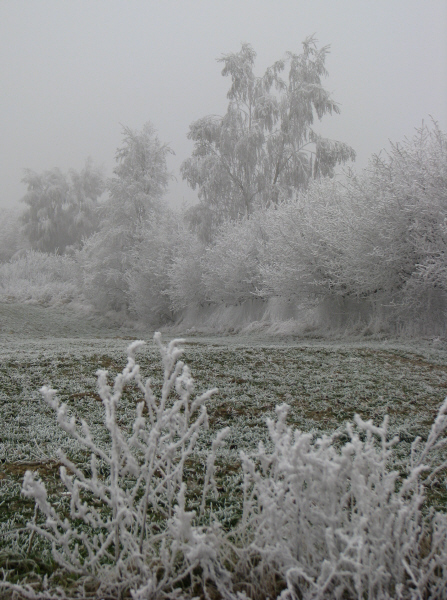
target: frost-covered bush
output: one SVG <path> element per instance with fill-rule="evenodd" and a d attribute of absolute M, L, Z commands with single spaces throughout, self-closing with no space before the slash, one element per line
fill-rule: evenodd
<path fill-rule="evenodd" d="M 83 287 L 86 297 L 100 310 L 120 310 L 124 309 L 139 319 L 155 326 L 171 321 L 177 311 L 191 304 L 198 304 L 204 300 L 201 259 L 205 248 L 195 234 L 191 233 L 185 225 L 183 215 L 164 210 L 147 218 L 129 235 L 125 227 L 115 226 L 109 230 L 105 229 L 90 238 L 79 255 L 83 270 Z"/>
<path fill-rule="evenodd" d="M 140 319 L 148 323 L 160 324 L 172 320 L 172 313 L 168 291 L 168 283 L 167 272 L 172 259 L 174 231 L 169 231 L 164 218 L 150 224 L 141 231 L 141 235 L 132 252 L 132 260 L 131 265 L 126 273 L 126 279 L 128 287 L 127 296 L 130 311 Z"/>
<path fill-rule="evenodd" d="M 170 230 L 162 225 L 170 216 L 152 213 L 148 218 L 129 227 L 129 223 L 110 223 L 88 239 L 78 256 L 83 271 L 83 292 L 90 302 L 101 312 L 116 311 L 130 311 L 139 317 L 169 313 L 169 301 L 163 292 L 167 286 L 166 265 L 162 262 L 171 242 L 169 235 L 166 239 L 162 236 Z M 150 277 L 150 294 L 147 293 L 147 281 Z M 147 278 L 145 273 L 147 268 Z"/>
<path fill-rule="evenodd" d="M 245 485 L 244 514 L 240 528 L 242 545 L 237 568 L 260 598 L 275 593 L 275 583 L 285 587 L 281 599 L 348 599 L 355 598 L 382 599 L 445 598 L 447 586 L 447 514 L 433 511 L 423 516 L 424 487 L 433 483 L 446 466 L 437 453 L 446 446 L 447 399 L 440 410 L 426 443 L 422 448 L 419 438 L 413 442 L 408 475 L 400 481 L 398 472 L 389 470 L 393 448 L 398 440 L 389 438 L 386 417 L 381 428 L 356 416 L 356 430 L 351 424 L 346 425 L 347 442 L 340 446 L 339 433 L 314 440 L 313 435 L 294 430 L 286 425 L 287 405 L 277 407 L 277 421 L 267 420 L 273 450 L 269 453 L 262 444 L 253 456 L 242 455 Z"/>
<path fill-rule="evenodd" d="M 313 303 L 326 297 L 355 293 L 355 286 L 348 287 L 343 272 L 348 263 L 352 249 L 352 231 L 356 215 L 347 203 L 341 187 L 335 180 L 324 179 L 312 183 L 306 192 L 299 195 L 293 200 L 283 204 L 276 209 L 270 209 L 265 218 L 265 228 L 268 234 L 268 242 L 261 269 L 264 294 L 291 299 L 301 304 Z"/>
<path fill-rule="evenodd" d="M 130 251 L 132 247 L 132 243 L 128 241 L 128 235 L 125 227 L 116 226 L 108 228 L 103 228 L 88 239 L 78 254 L 78 258 L 82 271 L 82 290 L 85 296 L 92 305 L 100 311 L 106 312 L 112 310 L 119 311 L 127 307 L 127 284 L 125 276 L 125 271 L 131 267 Z"/>
<path fill-rule="evenodd" d="M 155 339 L 161 353 L 164 369 L 164 382 L 159 398 L 153 393 L 150 380 L 143 382 L 134 355 L 143 342 L 134 342 L 128 347 L 128 365 L 116 378 L 112 389 L 107 383 L 107 371 L 98 371 L 98 389 L 105 411 L 105 426 L 110 434 L 107 448 L 97 444 L 87 423 L 82 419 L 80 426 L 65 404 L 60 404 L 55 391 L 45 386 L 41 391 L 47 404 L 55 411 L 58 424 L 90 454 L 89 469 L 79 468 L 61 450 L 59 458 L 61 462 L 60 477 L 69 497 L 69 506 L 59 512 L 50 501 L 44 483 L 31 471 L 26 472 L 23 483 L 23 493 L 34 500 L 39 510 L 30 529 L 50 541 L 54 561 L 67 572 L 78 576 L 72 593 L 76 596 L 85 596 L 86 585 L 95 590 L 96 597 L 120 597 L 129 591 L 134 599 L 182 596 L 181 587 L 193 589 L 200 583 L 205 588 L 209 579 L 220 589 L 225 586 L 225 571 L 219 564 L 219 551 L 222 536 L 217 523 L 202 520 L 208 495 L 215 492 L 214 463 L 217 448 L 222 445 L 227 429 L 218 434 L 209 450 L 201 493 L 193 502 L 195 510 L 188 506 L 185 472 L 186 461 L 191 460 L 200 430 L 207 427 L 207 414 L 205 403 L 216 390 L 211 390 L 197 397 L 193 396 L 193 382 L 188 367 L 178 359 L 182 353 L 177 339 L 164 347 L 157 333 Z M 136 415 L 132 428 L 128 430 L 120 424 L 120 405 L 124 388 L 132 383 L 136 385 L 142 397 L 136 408 Z M 11 586 L 28 597 L 47 597 L 56 591 L 54 582 L 44 580 L 38 593 L 30 586 Z"/>
<path fill-rule="evenodd" d="M 376 269 L 374 251 L 369 245 L 371 224 L 373 232 L 379 225 L 375 215 L 369 220 L 365 216 L 372 212 L 363 198 L 351 193 L 345 180 L 324 179 L 312 182 L 307 191 L 266 214 L 265 223 L 268 239 L 265 257 L 260 269 L 263 281 L 262 294 L 266 297 L 278 297 L 298 307 L 311 310 L 306 312 L 313 325 L 332 329 L 351 328 L 360 322 L 364 328 L 386 312 L 377 293 L 377 283 L 371 270 Z M 387 266 L 382 265 L 381 275 Z"/>
<path fill-rule="evenodd" d="M 281 296 L 302 304 L 311 303 L 325 308 L 334 323 L 337 312 L 345 311 L 346 322 L 362 313 L 364 319 L 381 319 L 388 328 L 413 326 L 420 330 L 435 329 L 442 330 L 446 323 L 447 297 L 446 278 L 447 250 L 447 138 L 435 124 L 431 129 L 425 126 L 418 130 L 414 138 L 401 145 L 395 144 L 384 158 L 377 156 L 372 159 L 368 168 L 359 177 L 349 173 L 341 180 L 323 180 L 314 182 L 305 193 L 266 215 L 265 228 L 268 233 L 268 243 L 261 269 L 264 294 Z"/>
<path fill-rule="evenodd" d="M 203 282 L 207 300 L 213 303 L 238 304 L 244 301 L 249 300 L 258 295 L 258 290 L 262 284 L 260 270 L 265 244 L 262 213 L 258 212 L 238 222 L 230 221 L 226 223 L 221 227 L 213 244 L 207 248 L 203 260 Z"/>
<path fill-rule="evenodd" d="M 42 253 L 30 250 L 23 256 L 4 264 L 0 265 L 0 300 L 6 302 L 27 302 L 45 305 L 54 305 L 69 302 L 79 297 L 79 283 L 80 274 L 78 264 L 73 257 Z"/>
<path fill-rule="evenodd" d="M 444 321 L 447 308 L 447 284 L 445 279 L 447 239 L 446 234 L 447 212 L 447 137 L 434 123 L 432 127 L 422 126 L 412 139 L 392 146 L 391 150 L 384 158 L 374 157 L 363 179 L 351 183 L 352 192 L 362 198 L 365 209 L 361 226 L 364 242 L 363 257 L 370 259 L 359 264 L 359 275 L 365 280 L 370 280 L 383 303 L 393 303 L 397 317 L 435 323 Z"/>
<path fill-rule="evenodd" d="M 173 310 L 178 311 L 193 306 L 201 305 L 206 299 L 206 292 L 202 277 L 203 263 L 205 252 L 205 246 L 199 239 L 196 234 L 192 233 L 189 229 L 182 227 L 180 236 L 178 237 L 174 254 L 170 265 L 167 272 L 169 283 L 169 296 Z"/>
<path fill-rule="evenodd" d="M 184 307 L 186 303 L 193 303 L 201 299 L 201 279 L 200 256 L 202 246 L 194 234 L 190 232 L 184 224 L 183 215 L 166 211 L 147 225 L 141 232 L 141 236 L 132 253 L 132 263 L 127 274 L 129 308 L 133 313 L 146 322 L 158 325 L 173 319 L 176 310 Z"/>

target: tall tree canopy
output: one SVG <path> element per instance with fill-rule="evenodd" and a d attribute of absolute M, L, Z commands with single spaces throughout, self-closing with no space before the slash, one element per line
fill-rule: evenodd
<path fill-rule="evenodd" d="M 117 165 L 114 171 L 114 177 L 108 180 L 109 199 L 101 206 L 101 222 L 99 231 L 93 236 L 85 246 L 82 253 L 85 269 L 85 291 L 92 301 L 99 306 L 115 309 L 127 308 L 129 287 L 128 274 L 133 265 L 139 244 L 145 239 L 146 231 L 165 211 L 161 199 L 166 190 L 170 176 L 167 169 L 166 160 L 167 154 L 172 152 L 168 145 L 163 145 L 158 138 L 155 130 L 150 123 L 146 123 L 139 132 L 126 127 L 123 128 L 123 144 L 117 149 L 116 156 Z"/>
<path fill-rule="evenodd" d="M 79 247 L 84 239 L 90 236 L 98 228 L 98 216 L 97 211 L 98 199 L 104 191 L 104 178 L 101 170 L 94 166 L 93 162 L 89 159 L 82 171 L 78 172 L 72 170 L 66 175 L 57 168 L 39 174 L 27 169 L 22 180 L 27 186 L 28 190 L 22 200 L 27 206 L 21 217 L 25 234 L 34 249 L 45 252 L 63 253 L 70 247 Z"/>
<path fill-rule="evenodd" d="M 160 209 L 160 201 L 166 191 L 170 177 L 167 169 L 166 158 L 168 154 L 173 152 L 169 146 L 161 143 L 152 124 L 148 122 L 143 125 L 141 131 L 135 131 L 128 127 L 123 127 L 123 144 L 117 149 L 115 158 L 117 165 L 114 171 L 115 176 L 108 181 L 107 185 L 110 195 L 110 200 L 104 206 L 104 215 L 106 219 L 110 218 L 116 223 L 125 224 L 132 229 L 142 224 L 145 219 L 152 213 Z"/>
<path fill-rule="evenodd" d="M 251 213 L 256 205 L 268 205 L 291 196 L 296 190 L 305 188 L 310 179 L 322 176 L 332 176 L 336 165 L 355 159 L 355 152 L 346 144 L 321 137 L 312 127 L 315 118 L 321 120 L 324 115 L 340 112 L 339 107 L 322 85 L 321 80 L 326 75 L 325 62 L 329 47 L 318 49 L 314 38 L 310 37 L 303 42 L 303 52 L 299 55 L 288 52 L 285 57 L 268 68 L 262 77 L 256 77 L 253 71 L 256 55 L 250 44 L 243 44 L 239 52 L 225 55 L 219 60 L 224 66 L 221 75 L 231 77 L 231 86 L 228 92 L 229 105 L 225 116 L 206 116 L 192 123 L 188 136 L 194 143 L 193 154 L 181 165 L 183 177 L 193 189 L 198 188 L 200 203 L 192 212 L 197 221 L 215 223 L 227 218 L 237 218 Z"/>

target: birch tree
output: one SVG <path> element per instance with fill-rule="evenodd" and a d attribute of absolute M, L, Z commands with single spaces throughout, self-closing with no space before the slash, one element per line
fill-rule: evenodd
<path fill-rule="evenodd" d="M 231 79 L 231 85 L 227 95 L 229 102 L 227 111 L 224 116 L 208 115 L 192 123 L 188 136 L 194 143 L 192 155 L 181 166 L 183 177 L 193 189 L 198 189 L 200 204 L 193 209 L 191 218 L 199 229 L 202 222 L 212 226 L 226 218 L 237 219 L 251 214 L 256 206 L 275 204 L 282 198 L 291 197 L 297 190 L 305 189 L 311 179 L 333 175 L 335 166 L 355 158 L 354 150 L 342 142 L 330 140 L 319 135 L 314 128 L 314 121 L 340 112 L 339 106 L 322 84 L 322 80 L 327 74 L 325 64 L 329 49 L 328 45 L 318 50 L 316 40 L 312 36 L 303 42 L 303 51 L 300 55 L 289 52 L 266 70 L 263 76 L 256 76 L 254 72 L 256 53 L 249 44 L 243 44 L 239 52 L 224 55 L 218 62 L 223 63 L 222 75 Z"/>

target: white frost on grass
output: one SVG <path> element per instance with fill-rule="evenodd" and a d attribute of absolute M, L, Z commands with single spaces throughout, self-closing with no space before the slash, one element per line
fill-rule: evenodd
<path fill-rule="evenodd" d="M 447 399 L 442 406 L 424 444 L 418 438 L 412 444 L 407 475 L 389 469 L 396 438 L 390 437 L 386 417 L 381 428 L 356 416 L 354 426 L 347 423 L 343 439 L 340 431 L 330 435 L 302 432 L 285 424 L 290 408 L 284 404 L 276 408 L 276 419 L 267 419 L 269 446 L 260 442 L 257 451 L 241 453 L 244 498 L 237 523 L 225 530 L 217 519 L 226 512 L 225 505 L 215 514 L 208 499 L 218 488 L 214 476 L 216 456 L 228 432 L 224 429 L 209 446 L 194 454 L 202 429 L 207 426 L 207 412 L 204 405 L 214 390 L 192 399 L 193 385 L 189 370 L 179 359 L 178 339 L 164 348 L 156 335 L 164 367 L 164 381 L 157 397 L 149 380 L 143 383 L 133 354 L 141 342 L 130 344 L 127 367 L 116 377 L 113 389 L 108 386 L 106 371 L 98 371 L 99 390 L 106 416 L 109 445 L 97 444 L 86 421 L 77 422 L 48 386 L 43 391 L 47 402 L 56 413 L 59 426 L 91 454 L 88 472 L 61 453 L 61 478 L 69 497 L 69 509 L 59 513 L 40 478 L 30 471 L 25 474 L 23 492 L 37 503 L 41 518 L 31 521 L 29 528 L 51 542 L 53 557 L 67 572 L 78 575 L 71 589 L 57 588 L 57 579 L 45 579 L 40 591 L 36 585 L 0 583 L 30 598 L 86 597 L 86 586 L 94 584 L 95 596 L 132 594 L 134 600 L 191 597 L 201 592 L 208 599 L 212 590 L 224 599 L 279 597 L 283 600 L 350 599 L 366 597 L 379 600 L 445 599 L 447 580 L 447 516 L 439 510 L 423 511 L 426 487 L 442 478 L 447 462 L 439 458 L 447 443 Z M 134 383 L 142 397 L 131 429 L 119 420 L 118 408 L 126 385 Z M 200 491 L 190 489 L 198 485 L 187 474 L 199 454 L 206 460 Z M 242 364 L 240 384 L 247 373 Z"/>

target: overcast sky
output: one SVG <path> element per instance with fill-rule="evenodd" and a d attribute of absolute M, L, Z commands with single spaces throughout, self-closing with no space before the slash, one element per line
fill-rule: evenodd
<path fill-rule="evenodd" d="M 121 144 L 121 124 L 137 129 L 151 120 L 163 142 L 169 143 L 177 155 L 169 159 L 169 166 L 178 180 L 171 185 L 167 199 L 172 205 L 194 201 L 195 195 L 180 178 L 179 166 L 193 148 L 186 138 L 190 122 L 208 114 L 224 114 L 229 80 L 220 75 L 222 66 L 215 61 L 223 54 L 238 51 L 242 42 L 249 42 L 257 52 L 257 74 L 289 51 L 301 53 L 303 39 L 315 33 L 320 45 L 331 45 L 325 85 L 341 105 L 341 115 L 323 118 L 321 133 L 349 144 L 357 151 L 356 168 L 364 168 L 370 155 L 388 147 L 388 140 L 399 141 L 412 136 L 415 128 L 432 115 L 447 132 L 447 0 L 30 0 L 0 0 L 0 206 L 16 205 L 27 189 L 21 182 L 24 167 L 38 172 L 55 167 L 81 169 L 88 155 L 111 176 L 116 148 Z"/>

